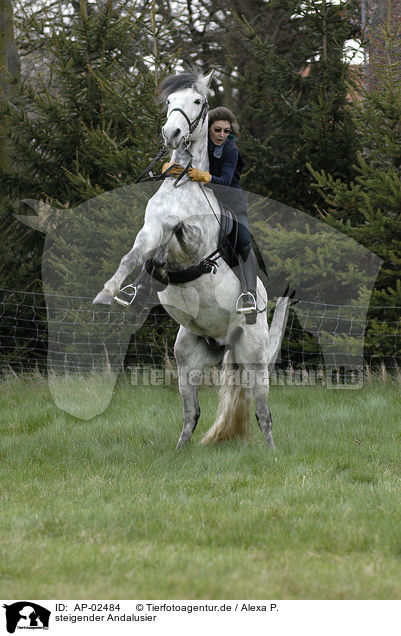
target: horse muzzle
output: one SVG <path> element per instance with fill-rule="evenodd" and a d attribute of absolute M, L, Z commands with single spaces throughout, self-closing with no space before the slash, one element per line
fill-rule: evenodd
<path fill-rule="evenodd" d="M 166 124 L 162 129 L 162 136 L 164 140 L 166 147 L 170 149 L 177 149 L 180 144 L 184 141 L 186 131 L 176 125 L 172 125 Z"/>

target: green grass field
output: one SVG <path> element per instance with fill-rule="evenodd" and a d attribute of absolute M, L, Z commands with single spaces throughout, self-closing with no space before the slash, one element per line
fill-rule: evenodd
<path fill-rule="evenodd" d="M 1 423 L 0 534 L 0 594 L 1 598 L 178 599 L 231 598 L 310 599 L 401 599 L 401 405 L 399 384 L 369 384 L 359 390 L 330 390 L 320 387 L 272 387 L 270 400 L 277 451 L 269 453 L 255 423 L 249 445 L 238 441 L 203 448 L 198 442 L 213 420 L 218 395 L 208 388 L 201 391 L 202 418 L 188 449 L 174 451 L 181 427 L 181 404 L 177 388 L 131 386 L 125 378 L 118 382 L 112 403 L 103 414 L 89 421 L 79 420 L 55 408 L 45 380 L 37 376 L 7 378 L 0 386 Z"/>

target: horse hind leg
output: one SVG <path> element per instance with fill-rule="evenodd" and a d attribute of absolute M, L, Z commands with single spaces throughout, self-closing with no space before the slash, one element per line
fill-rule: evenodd
<path fill-rule="evenodd" d="M 261 347 L 261 351 L 265 351 L 265 357 L 256 368 L 255 377 L 255 383 L 253 391 L 255 400 L 255 412 L 257 421 L 269 448 L 275 449 L 272 432 L 272 418 L 268 404 L 269 382 L 269 371 L 278 356 L 287 322 L 290 303 L 290 297 L 284 296 L 278 299 L 275 309 L 273 318 L 267 340 L 267 346 Z"/>
<path fill-rule="evenodd" d="M 235 362 L 231 350 L 228 350 L 225 355 L 223 365 L 222 382 L 219 393 L 219 404 L 215 422 L 201 440 L 201 444 L 218 443 L 222 441 L 233 439 L 249 440 L 250 414 L 250 401 L 251 397 L 249 388 L 241 384 L 241 370 Z"/>
<path fill-rule="evenodd" d="M 268 405 L 269 383 L 268 344 L 268 335 L 267 324 L 259 317 L 257 324 L 245 327 L 233 344 L 234 350 L 234 357 L 243 370 L 244 375 L 244 379 L 252 390 L 255 403 L 255 414 L 259 427 L 263 434 L 268 447 L 274 449 L 274 444 L 272 430 L 272 418 Z"/>
<path fill-rule="evenodd" d="M 183 403 L 183 425 L 180 437 L 176 447 L 177 449 L 183 446 L 185 446 L 191 437 L 197 425 L 200 415 L 200 408 L 198 400 L 197 391 L 198 387 L 194 385 L 189 387 L 182 381 L 180 373 L 179 378 L 179 388 Z"/>
<path fill-rule="evenodd" d="M 258 369 L 255 374 L 255 383 L 253 389 L 255 404 L 255 413 L 258 424 L 265 438 L 268 447 L 274 450 L 275 446 L 273 439 L 272 428 L 272 419 L 270 410 L 268 406 L 268 394 L 269 390 L 268 381 L 268 367 L 267 366 L 263 369 Z"/>
<path fill-rule="evenodd" d="M 177 448 L 184 446 L 190 439 L 197 425 L 200 415 L 200 408 L 198 398 L 198 389 L 204 367 L 218 364 L 223 355 L 223 351 L 215 350 L 209 347 L 205 340 L 186 329 L 182 326 L 179 331 L 175 345 L 175 353 L 178 369 L 179 389 L 183 404 L 183 425 L 180 437 L 177 444 Z"/>

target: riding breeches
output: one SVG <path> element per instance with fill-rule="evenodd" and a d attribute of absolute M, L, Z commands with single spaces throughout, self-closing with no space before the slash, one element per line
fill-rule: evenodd
<path fill-rule="evenodd" d="M 217 198 L 222 205 L 229 208 L 234 213 L 238 223 L 238 232 L 236 248 L 236 251 L 239 255 L 251 242 L 251 236 L 249 226 L 247 211 L 247 204 L 242 189 L 238 188 L 217 186 L 215 184 L 212 188 Z"/>
<path fill-rule="evenodd" d="M 237 239 L 236 250 L 240 255 L 246 247 L 251 243 L 251 237 L 250 233 L 247 212 L 243 211 L 239 213 L 235 212 L 236 217 L 238 222 L 238 234 Z"/>

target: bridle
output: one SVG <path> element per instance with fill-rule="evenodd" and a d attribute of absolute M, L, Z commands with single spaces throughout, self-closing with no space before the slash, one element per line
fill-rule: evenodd
<path fill-rule="evenodd" d="M 185 152 L 189 155 L 190 159 L 189 162 L 179 177 L 177 177 L 174 183 L 174 187 L 179 187 L 178 184 L 191 167 L 192 163 L 192 154 L 189 148 L 191 143 L 190 138 L 200 122 L 204 123 L 208 112 L 208 102 L 206 98 L 203 102 L 201 110 L 194 120 L 191 121 L 183 109 L 178 107 L 174 108 L 168 113 L 168 117 L 175 111 L 183 115 L 188 125 L 188 131 L 183 139 Z M 149 171 L 167 151 L 166 148 L 163 148 L 136 180 L 135 183 L 146 181 L 157 181 L 162 180 L 168 176 L 172 167 L 163 172 L 159 175 L 154 175 Z M 148 173 L 151 176 L 145 177 Z"/>
<path fill-rule="evenodd" d="M 178 107 L 174 108 L 168 113 L 168 118 L 174 112 L 178 112 L 183 115 L 188 125 L 188 133 L 183 137 L 184 150 L 189 156 L 190 158 L 182 173 L 176 178 L 173 185 L 175 188 L 179 187 L 181 179 L 186 175 L 188 171 L 192 166 L 192 160 L 193 156 L 189 148 L 191 144 L 191 136 L 196 129 L 200 122 L 204 123 L 208 112 L 208 102 L 206 98 L 203 102 L 201 110 L 195 119 L 191 121 L 183 109 Z"/>
<path fill-rule="evenodd" d="M 178 112 L 183 115 L 187 122 L 188 126 L 188 131 L 184 138 L 184 143 L 189 146 L 189 139 L 201 121 L 204 123 L 208 110 L 208 102 L 206 98 L 203 102 L 202 107 L 199 113 L 195 119 L 191 122 L 188 116 L 183 109 L 178 107 L 174 108 L 168 113 L 168 118 L 174 112 Z"/>

